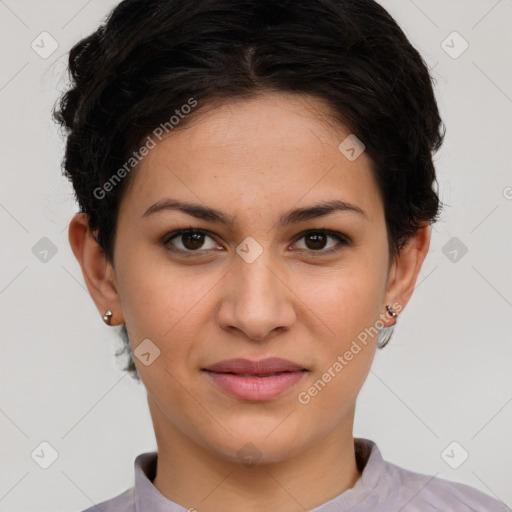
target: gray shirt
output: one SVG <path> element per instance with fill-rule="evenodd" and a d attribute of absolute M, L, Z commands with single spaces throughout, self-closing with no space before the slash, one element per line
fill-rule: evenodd
<path fill-rule="evenodd" d="M 357 465 L 362 474 L 354 486 L 316 508 L 312 512 L 507 512 L 511 511 L 505 504 L 470 486 L 410 471 L 402 468 L 384 460 L 375 442 L 361 438 L 354 438 Z M 135 485 L 118 496 L 91 507 L 82 512 L 185 512 L 189 510 L 164 497 L 152 483 L 156 473 L 157 452 L 147 452 L 137 456 L 134 463 L 135 471 Z"/>

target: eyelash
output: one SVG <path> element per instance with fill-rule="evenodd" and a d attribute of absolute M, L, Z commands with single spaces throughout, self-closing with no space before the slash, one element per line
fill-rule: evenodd
<path fill-rule="evenodd" d="M 326 229 L 315 229 L 301 232 L 296 238 L 294 244 L 309 234 L 323 234 L 336 239 L 339 243 L 338 245 L 327 250 L 318 249 L 320 250 L 297 249 L 300 251 L 304 251 L 308 252 L 315 257 L 319 257 L 327 255 L 331 255 L 340 251 L 345 247 L 349 247 L 353 245 L 353 243 L 348 237 L 337 232 Z M 173 239 L 186 234 L 199 234 L 207 236 L 215 240 L 215 238 L 210 231 L 191 227 L 188 229 L 182 229 L 171 232 L 165 235 L 161 242 L 170 251 L 184 255 L 187 257 L 199 254 L 204 254 L 207 250 L 184 250 L 175 248 L 170 243 Z"/>

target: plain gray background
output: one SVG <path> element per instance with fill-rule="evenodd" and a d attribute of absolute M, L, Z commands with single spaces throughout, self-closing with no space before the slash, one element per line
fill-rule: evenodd
<path fill-rule="evenodd" d="M 376 440 L 385 459 L 411 470 L 469 484 L 512 505 L 512 270 L 512 184 L 511 161 L 512 108 L 512 0 L 386 0 L 381 3 L 391 12 L 430 66 L 437 81 L 437 97 L 447 129 L 446 143 L 436 158 L 441 198 L 447 204 L 440 222 L 434 226 L 431 246 L 412 299 L 400 317 L 391 343 L 378 354 L 359 398 L 353 435 Z M 51 120 L 51 108 L 65 85 L 66 54 L 74 42 L 89 34 L 117 2 L 94 0 L 42 1 L 0 0 L 1 74 L 0 78 L 1 142 L 0 222 L 2 238 L 0 274 L 0 454 L 0 512 L 79 511 L 118 494 L 133 485 L 133 460 L 138 453 L 156 449 L 144 388 L 119 370 L 113 353 L 122 346 L 115 329 L 105 326 L 91 300 L 67 240 L 67 225 L 76 208 L 68 181 L 60 175 L 63 142 Z M 40 443 L 47 442 L 59 456 L 46 470 L 39 465 L 51 462 L 52 448 Z"/>

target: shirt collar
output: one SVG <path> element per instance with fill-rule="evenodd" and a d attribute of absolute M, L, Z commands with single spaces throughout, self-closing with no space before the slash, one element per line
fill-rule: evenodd
<path fill-rule="evenodd" d="M 374 441 L 362 438 L 354 438 L 354 443 L 357 466 L 362 475 L 351 489 L 345 491 L 328 502 L 317 507 L 313 512 L 326 512 L 334 510 L 333 506 L 339 507 L 335 510 L 347 508 L 361 501 L 378 485 L 382 472 L 384 462 L 380 451 Z M 135 471 L 135 484 L 134 488 L 135 512 L 144 512 L 148 510 L 155 512 L 183 512 L 188 510 L 170 500 L 161 494 L 152 483 L 156 475 L 157 452 L 146 452 L 137 456 L 134 463 Z"/>

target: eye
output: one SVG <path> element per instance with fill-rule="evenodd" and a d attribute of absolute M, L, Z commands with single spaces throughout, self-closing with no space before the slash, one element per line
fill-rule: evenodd
<path fill-rule="evenodd" d="M 208 231 L 195 228 L 174 231 L 165 236 L 162 240 L 162 244 L 167 247 L 172 251 L 184 254 L 200 253 L 211 249 L 220 248 Z M 340 233 L 322 229 L 318 230 L 311 230 L 301 233 L 296 240 L 305 240 L 305 247 L 298 247 L 297 241 L 294 245 L 295 249 L 312 253 L 320 253 L 319 256 L 336 252 L 340 250 L 345 246 L 352 246 L 351 240 Z M 330 245 L 327 244 L 328 239 L 334 240 L 338 242 Z M 211 239 L 210 246 L 205 245 L 205 239 Z"/>
<path fill-rule="evenodd" d="M 349 239 L 339 233 L 327 230 L 315 230 L 302 233 L 298 240 L 305 240 L 304 247 L 297 247 L 296 243 L 295 247 L 299 249 L 322 254 L 333 253 L 341 250 L 343 246 L 347 246 L 351 245 Z M 327 242 L 329 238 L 337 241 L 339 244 L 332 244 L 328 247 Z M 327 247 L 327 250 L 323 250 Z"/>
<path fill-rule="evenodd" d="M 198 252 L 204 250 L 212 249 L 218 246 L 208 232 L 200 229 L 185 229 L 183 230 L 175 231 L 164 238 L 163 243 L 167 246 L 171 243 L 178 251 L 185 252 Z M 204 242 L 205 238 L 209 238 L 214 242 L 208 247 L 204 247 Z M 177 240 L 176 244 L 172 241 Z"/>

